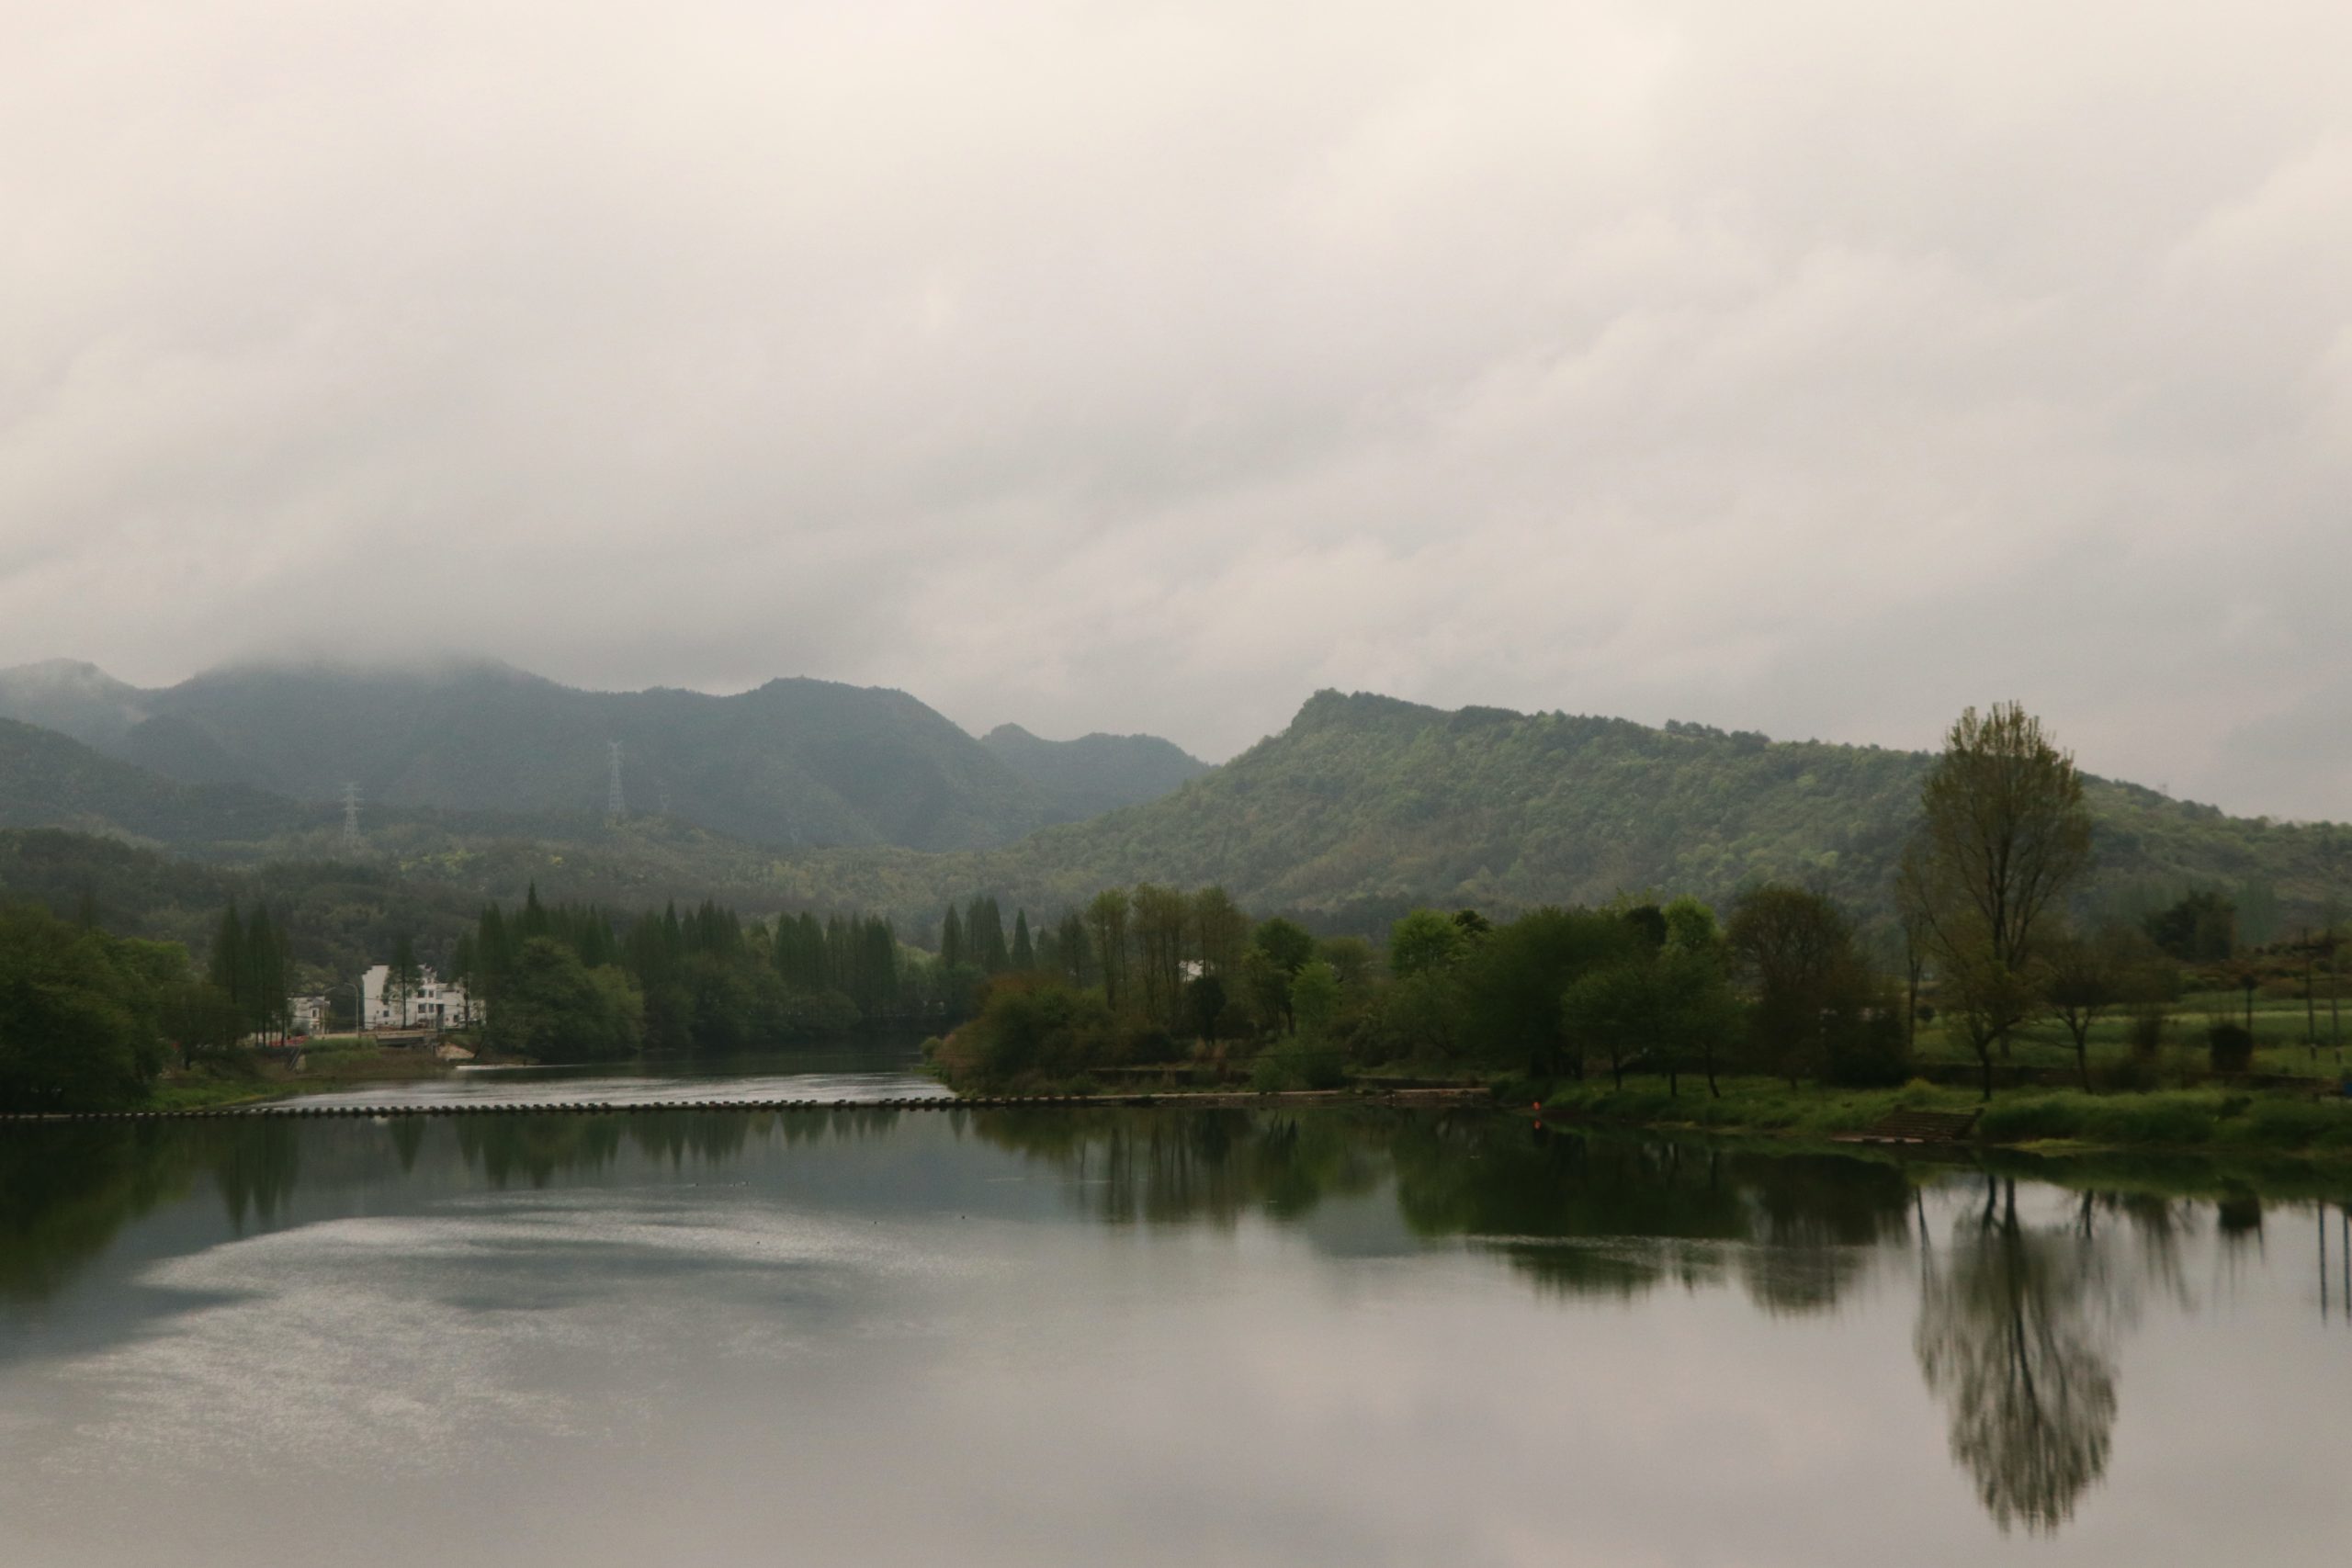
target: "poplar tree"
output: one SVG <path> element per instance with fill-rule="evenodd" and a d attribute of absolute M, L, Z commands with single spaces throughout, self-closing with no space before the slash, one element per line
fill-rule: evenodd
<path fill-rule="evenodd" d="M 1099 893 L 1086 908 L 1085 930 L 1091 937 L 1107 1002 L 1116 1011 L 1128 998 L 1128 932 L 1132 901 L 1124 888 L 1110 888 Z"/>
<path fill-rule="evenodd" d="M 1057 953 L 1062 972 L 1066 972 L 1073 985 L 1082 987 L 1091 984 L 1095 972 L 1089 943 L 1086 917 L 1075 910 L 1067 910 L 1060 918 L 1057 927 Z"/>
<path fill-rule="evenodd" d="M 408 1021 L 408 1002 L 419 981 L 421 972 L 411 938 L 404 933 L 396 941 L 385 981 L 386 994 L 399 998 L 395 1004 L 397 1022 L 395 1027 L 406 1027 Z"/>
<path fill-rule="evenodd" d="M 2018 704 L 2004 704 L 1983 716 L 1968 708 L 1954 724 L 1922 787 L 1920 817 L 1898 874 L 1897 891 L 1904 912 L 1915 918 L 1945 987 L 1946 1008 L 1959 1019 L 1980 1060 L 1984 1097 L 1992 1090 L 1992 1054 L 1996 1046 L 2006 1055 L 2010 1032 L 2041 1006 L 2041 949 L 2058 928 L 2063 897 L 2086 875 L 2092 859 L 2092 829 L 2077 766 Z"/>

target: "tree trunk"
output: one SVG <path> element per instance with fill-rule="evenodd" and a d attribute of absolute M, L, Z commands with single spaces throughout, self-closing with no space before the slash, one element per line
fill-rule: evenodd
<path fill-rule="evenodd" d="M 2313 956 L 2308 928 L 2303 932 L 2304 959 L 2304 983 L 2307 1016 L 2307 1039 L 2311 1056 L 2315 1061 L 2317 1051 L 2317 1038 L 2313 978 Z"/>
<path fill-rule="evenodd" d="M 2093 1092 L 2091 1077 L 2087 1064 L 2086 1039 L 2089 1026 L 2086 1023 L 2084 1027 L 2075 1032 L 2077 1053 L 2078 1070 L 2083 1089 L 2086 1093 Z"/>
<path fill-rule="evenodd" d="M 1991 1053 L 1988 1044 L 1981 1043 L 1976 1047 L 1980 1061 L 1982 1078 L 1982 1090 L 1981 1099 L 1984 1101 L 1989 1101 L 1993 1092 L 1993 1064 Z"/>

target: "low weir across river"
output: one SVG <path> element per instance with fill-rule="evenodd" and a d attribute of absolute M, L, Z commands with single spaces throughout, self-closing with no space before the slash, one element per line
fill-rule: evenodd
<path fill-rule="evenodd" d="M 1375 1093 L 1347 1091 L 1146 1093 L 1015 1097 L 933 1094 L 884 1098 L 787 1099 L 757 1097 L 638 1100 L 460 1099 L 308 1102 L 303 1098 L 220 1107 L 0 1115 L 0 1122 L 72 1122 L 216 1120 L 431 1117 L 533 1114 L 631 1114 L 681 1111 L 765 1112 L 1114 1108 L 1238 1109 L 1350 1105 L 1429 1106 L 1492 1104 L 1492 1095 L 1482 1088 L 1402 1089 Z"/>

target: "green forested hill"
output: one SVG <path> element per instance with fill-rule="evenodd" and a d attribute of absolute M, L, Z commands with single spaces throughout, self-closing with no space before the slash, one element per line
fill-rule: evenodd
<path fill-rule="evenodd" d="M 57 827 L 117 832 L 187 848 L 218 841 L 259 840 L 300 830 L 322 819 L 322 811 L 242 785 L 186 784 L 109 757 L 61 733 L 0 717 L 0 828 Z"/>
<path fill-rule="evenodd" d="M 888 912 L 919 939 L 946 902 L 989 891 L 1040 915 L 1136 880 L 1224 886 L 1252 910 L 1299 912 L 1325 927 L 1373 929 L 1414 904 L 1473 905 L 1499 913 L 1531 906 L 1690 892 L 1718 902 L 1758 879 L 1798 880 L 1881 913 L 1928 758 L 1913 753 L 1595 718 L 1476 708 L 1448 712 L 1374 696 L 1322 693 L 1283 731 L 1160 797 L 992 849 L 928 852 L 888 844 L 814 849 L 762 844 L 658 814 L 609 822 L 594 810 L 484 813 L 369 807 L 356 887 L 387 875 L 431 889 L 433 905 L 517 897 L 534 880 L 548 894 L 629 908 L 711 896 L 750 911 L 808 908 Z M 274 876 L 273 862 L 309 865 L 313 882 L 336 882 L 317 868 L 342 858 L 337 813 L 237 787 L 174 784 L 43 731 L 0 724 L 0 826 L 63 826 L 134 835 Z M 2129 909 L 2210 887 L 2238 898 L 2250 940 L 2320 918 L 2330 900 L 2352 909 L 2352 830 L 2235 818 L 2125 784 L 2093 783 L 2099 867 L 2090 900 Z"/>
<path fill-rule="evenodd" d="M 982 743 L 1015 772 L 1044 788 L 1065 816 L 1077 821 L 1117 808 L 1158 798 L 1206 771 L 1208 766 L 1169 741 L 1154 736 L 1093 733 L 1068 742 L 1043 739 L 1018 725 L 1006 724 L 985 734 Z"/>
<path fill-rule="evenodd" d="M 357 852 L 345 847 L 335 806 L 301 803 L 241 784 L 186 784 L 105 755 L 56 731 L 0 720 L 0 898 L 28 896 L 70 917 L 85 893 L 96 897 L 116 931 L 183 940 L 201 935 L 225 889 L 266 890 L 274 899 L 336 901 L 335 888 L 356 889 L 332 920 L 336 929 L 369 930 L 360 906 L 385 906 L 387 886 L 408 888 L 393 904 L 436 910 L 452 919 L 489 898 L 516 901 L 534 882 L 550 897 L 635 908 L 717 897 L 744 908 L 769 908 L 778 902 L 777 852 L 667 817 L 633 817 L 616 823 L 594 812 L 472 813 L 434 808 L 368 807 Z"/>
<path fill-rule="evenodd" d="M 343 854 L 335 831 L 308 831 L 255 843 L 206 845 L 204 860 L 188 859 L 114 837 L 51 828 L 0 829 L 0 903 L 29 899 L 69 919 L 88 912 L 115 934 L 182 942 L 202 954 L 227 900 L 266 901 L 302 964 L 340 975 L 384 959 L 399 936 L 410 936 L 424 961 L 439 964 L 487 900 L 516 905 L 534 886 L 548 901 L 594 902 L 621 913 L 714 897 L 741 909 L 764 911 L 782 907 L 781 882 L 764 851 L 673 823 L 628 824 L 616 830 L 594 820 L 582 823 L 573 838 L 548 837 L 563 824 L 542 820 L 534 835 L 418 818 L 376 829 L 356 859 Z"/>
<path fill-rule="evenodd" d="M 184 783 L 239 783 L 306 802 L 334 801 L 353 782 L 371 805 L 513 813 L 600 812 L 607 803 L 610 741 L 620 742 L 624 802 L 632 814 L 658 814 L 759 843 L 786 846 L 889 843 L 931 850 L 989 847 L 1080 813 L 1065 803 L 1070 789 L 1042 784 L 906 693 L 794 678 L 723 698 L 678 690 L 608 693 L 577 690 L 498 664 L 476 661 L 408 671 L 258 667 L 218 670 L 164 691 L 139 691 L 86 666 L 54 663 L 0 672 L 0 712 L 76 736 L 113 756 Z M 1130 777 L 1122 799 L 1143 797 Z"/>
<path fill-rule="evenodd" d="M 1321 692 L 1283 732 L 1161 799 L 1038 834 L 1001 852 L 943 858 L 845 852 L 794 859 L 786 872 L 796 892 L 831 892 L 872 907 L 916 909 L 982 887 L 1043 908 L 1138 878 L 1188 885 L 1222 883 L 1250 908 L 1315 913 L 1331 923 L 1373 923 L 1418 902 L 1505 910 L 1547 902 L 1602 902 L 1621 893 L 1691 893 L 1720 901 L 1752 881 L 1784 878 L 1819 886 L 1865 908 L 1883 907 L 1928 759 L 1924 754 L 1812 742 L 1782 743 L 1689 725 L 1657 729 L 1621 720 L 1475 708 L 1448 712 L 1376 696 Z M 2094 899 L 2143 902 L 2192 886 L 2245 891 L 2284 920 L 2315 916 L 2332 895 L 2352 908 L 2352 831 L 2233 818 L 2132 785 L 2099 782 L 2091 790 L 2101 860 Z"/>

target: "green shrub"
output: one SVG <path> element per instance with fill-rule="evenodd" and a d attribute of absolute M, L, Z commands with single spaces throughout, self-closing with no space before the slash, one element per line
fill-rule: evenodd
<path fill-rule="evenodd" d="M 2230 1022 L 2218 1022 L 2210 1026 L 2207 1032 L 2209 1059 L 2215 1073 L 2243 1073 L 2250 1067 L 2255 1045 L 2254 1035 L 2242 1025 Z"/>
<path fill-rule="evenodd" d="M 2078 1136 L 2082 1131 L 2080 1120 L 2058 1096 L 2009 1096 L 1995 1100 L 1984 1109 L 1976 1128 L 1981 1136 L 1992 1142 L 2011 1143 Z"/>
<path fill-rule="evenodd" d="M 1827 1038 L 1822 1081 L 1836 1087 L 1886 1088 L 1903 1084 L 1910 1076 L 1911 1063 L 1900 1020 L 1894 1008 L 1882 1007 L 1852 1021 L 1843 1028 L 1831 1031 Z"/>
<path fill-rule="evenodd" d="M 2089 1120 L 2084 1135 L 2102 1142 L 2186 1146 L 2205 1143 L 2212 1134 L 2220 1108 L 2197 1095 L 2156 1095 L 2101 1102 L 2099 1112 Z"/>
<path fill-rule="evenodd" d="M 1342 1053 L 1335 1046 L 1292 1039 L 1261 1055 L 1252 1065 L 1251 1085 L 1259 1093 L 1293 1089 L 1325 1089 L 1340 1088 L 1346 1080 Z"/>
<path fill-rule="evenodd" d="M 1005 975 L 991 982 L 979 1016 L 959 1028 L 941 1044 L 935 1057 L 948 1079 L 961 1087 L 1001 1089 L 1025 1084 L 1056 1083 L 1125 1058 L 1125 1043 L 1100 992 L 1079 990 L 1063 982 L 1033 975 Z"/>
<path fill-rule="evenodd" d="M 1499 1104 L 1513 1107 L 1531 1107 L 1550 1101 L 1555 1092 L 1555 1086 L 1549 1078 L 1536 1078 L 1521 1073 L 1505 1073 L 1489 1079 L 1488 1089 Z"/>

